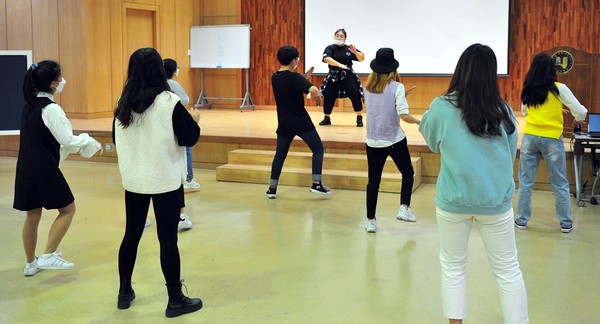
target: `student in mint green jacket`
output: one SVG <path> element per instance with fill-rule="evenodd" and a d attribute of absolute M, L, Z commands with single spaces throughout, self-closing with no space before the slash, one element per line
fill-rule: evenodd
<path fill-rule="evenodd" d="M 486 45 L 474 44 L 467 48 L 460 57 L 448 89 L 444 95 L 434 99 L 421 121 L 419 129 L 432 152 L 441 154 L 441 166 L 437 181 L 437 190 L 435 198 L 437 220 L 440 236 L 440 253 L 443 311 L 450 323 L 461 323 L 467 314 L 466 301 L 467 297 L 466 280 L 468 242 L 472 224 L 476 225 L 483 240 L 489 261 L 496 278 L 505 323 L 528 323 L 527 299 L 525 286 L 517 257 L 513 220 L 512 198 L 514 193 L 513 166 L 516 155 L 517 137 L 516 122 L 512 109 L 500 96 L 497 78 L 497 61 L 492 49 Z"/>

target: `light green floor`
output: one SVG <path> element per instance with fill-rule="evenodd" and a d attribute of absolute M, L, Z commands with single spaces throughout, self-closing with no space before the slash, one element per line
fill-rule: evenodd
<path fill-rule="evenodd" d="M 201 191 L 186 194 L 187 211 L 194 223 L 194 229 L 180 234 L 179 245 L 182 258 L 182 274 L 190 296 L 202 298 L 205 305 L 202 310 L 169 321 L 196 323 L 446 323 L 441 311 L 438 252 L 439 243 L 433 204 L 435 185 L 421 185 L 413 195 L 412 209 L 419 219 L 415 224 L 395 220 L 399 197 L 395 194 L 380 193 L 378 213 L 379 231 L 375 235 L 364 232 L 365 195 L 363 191 L 334 190 L 331 196 L 326 198 L 309 193 L 308 187 L 279 187 L 277 200 L 266 200 L 267 178 L 264 185 L 215 182 L 215 171 L 195 170 L 195 176 L 202 185 Z M 159 264 L 158 247 L 154 224 L 147 229 L 140 245 L 133 281 L 137 297 L 129 310 L 116 310 L 116 299 L 118 287 L 117 252 L 124 230 L 123 192 L 116 164 L 65 162 L 62 168 L 76 197 L 77 211 L 74 222 L 60 248 L 65 258 L 75 263 L 75 269 L 68 271 L 45 270 L 32 277 L 24 277 L 22 271 L 25 261 L 21 240 L 23 213 L 12 209 L 15 158 L 0 158 L 0 243 L 2 254 L 0 265 L 0 323 L 167 323 L 164 313 L 167 297 Z M 580 209 L 573 201 L 574 231 L 563 235 L 555 218 L 552 192 L 534 192 L 534 214 L 527 230 L 516 232 L 520 260 L 528 292 L 531 323 L 600 323 L 600 207 L 589 205 Z M 495 283 L 476 229 L 471 235 L 468 281 L 468 316 L 465 323 L 502 323 Z M 45 245 L 47 232 L 56 213 L 45 212 L 40 228 L 39 254 Z"/>

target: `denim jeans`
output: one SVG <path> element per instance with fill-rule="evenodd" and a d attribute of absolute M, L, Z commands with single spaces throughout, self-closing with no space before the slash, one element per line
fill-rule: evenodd
<path fill-rule="evenodd" d="M 186 181 L 190 182 L 193 178 L 193 174 L 192 155 L 192 148 L 190 147 L 186 147 L 187 170 L 187 174 Z"/>
<path fill-rule="evenodd" d="M 322 169 L 324 153 L 324 148 L 320 137 L 315 128 L 307 133 L 299 134 L 298 135 L 309 147 L 312 152 L 312 181 L 320 181 L 322 177 Z M 291 144 L 295 136 L 294 134 L 277 134 L 277 143 L 276 152 L 272 163 L 270 180 L 269 184 L 273 186 L 277 186 L 284 162 L 287 156 Z"/>
<path fill-rule="evenodd" d="M 400 204 L 410 206 L 412 191 L 414 180 L 414 172 L 410 155 L 407 145 L 407 140 L 406 138 L 388 147 L 379 148 L 366 146 L 366 151 L 368 163 L 368 183 L 366 189 L 366 196 L 367 218 L 372 219 L 376 217 L 376 208 L 378 199 L 378 195 L 382 174 L 387 157 L 390 156 L 398 169 L 402 175 L 402 179 L 400 199 Z"/>
<path fill-rule="evenodd" d="M 531 210 L 532 192 L 535 181 L 540 160 L 542 156 L 546 163 L 549 179 L 552 185 L 552 189 L 554 194 L 556 214 L 562 228 L 570 228 L 572 224 L 571 206 L 569 185 L 566 172 L 566 160 L 564 144 L 562 136 L 558 139 L 548 138 L 525 134 L 522 141 L 520 153 L 518 204 L 516 218 L 516 222 L 521 225 L 526 225 L 531 216 Z"/>
<path fill-rule="evenodd" d="M 468 246 L 470 234 L 473 223 L 477 226 L 486 251 L 489 263 L 495 276 L 500 300 L 504 323 L 529 323 L 526 289 L 517 256 L 512 209 L 496 215 L 476 215 L 451 213 L 436 207 L 436 213 L 440 239 L 441 287 L 443 311 L 445 317 L 451 319 L 464 319 L 467 312 L 467 274 Z"/>

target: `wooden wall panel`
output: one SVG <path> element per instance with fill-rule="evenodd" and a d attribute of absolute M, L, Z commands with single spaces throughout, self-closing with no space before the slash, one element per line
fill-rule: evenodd
<path fill-rule="evenodd" d="M 87 76 L 85 72 L 88 62 L 86 52 L 86 42 L 88 41 L 85 37 L 85 3 L 78 0 L 59 0 L 58 5 L 58 39 L 59 59 L 62 69 L 63 74 L 67 80 L 66 90 L 60 94 L 60 98 L 58 101 L 66 112 L 74 114 L 70 116 L 85 116 L 87 113 Z"/>
<path fill-rule="evenodd" d="M 6 0 L 6 24 L 7 50 L 33 50 L 32 11 L 31 4 L 31 0 Z M 34 61 L 35 59 L 35 52 L 34 54 Z"/>
<path fill-rule="evenodd" d="M 85 69 L 86 81 L 86 87 L 88 95 L 86 112 L 88 116 L 99 117 L 108 117 L 107 109 L 114 106 L 113 97 L 111 93 L 112 82 L 113 84 L 111 57 L 111 39 L 110 24 L 110 3 L 105 1 L 93 1 L 87 1 L 85 18 L 87 17 L 86 39 L 91 40 L 86 43 L 87 63 Z"/>
<path fill-rule="evenodd" d="M 59 59 L 59 50 L 57 46 L 59 35 L 60 37 L 58 21 L 59 23 L 58 0 L 50 0 L 46 1 L 32 1 L 32 26 L 33 32 L 32 36 L 33 40 L 33 58 L 34 62 L 47 59 L 58 61 Z"/>
<path fill-rule="evenodd" d="M 214 69 L 204 69 L 205 95 L 209 97 L 242 98 L 245 93 L 245 83 L 243 77 L 244 74 L 241 69 L 228 69 L 218 71 Z M 198 25 L 218 25 L 241 24 L 241 0 L 200 0 L 200 11 Z M 224 109 L 239 109 L 242 99 L 238 100 L 209 100 L 213 108 Z M 195 69 L 193 72 L 195 80 L 193 92 L 188 94 L 194 104 L 197 100 L 201 90 L 199 69 Z M 252 100 L 254 95 L 251 91 Z"/>
<path fill-rule="evenodd" d="M 6 0 L 0 0 L 0 50 L 6 50 L 8 49 L 7 40 L 8 33 L 7 32 L 7 28 L 8 26 L 6 16 Z"/>
<path fill-rule="evenodd" d="M 160 34 L 161 40 L 161 46 L 159 52 L 162 58 L 176 58 L 176 37 L 177 32 L 176 28 L 175 1 L 171 0 L 157 0 L 156 4 L 160 9 L 160 28 L 165 31 L 172 31 L 170 32 L 164 32 Z"/>

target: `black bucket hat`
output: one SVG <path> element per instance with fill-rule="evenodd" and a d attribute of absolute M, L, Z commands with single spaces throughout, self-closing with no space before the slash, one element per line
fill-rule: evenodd
<path fill-rule="evenodd" d="M 377 73 L 389 73 L 397 69 L 400 63 L 394 58 L 394 53 L 393 49 L 389 48 L 380 48 L 376 53 L 376 57 L 371 61 L 370 66 L 373 71 Z"/>

